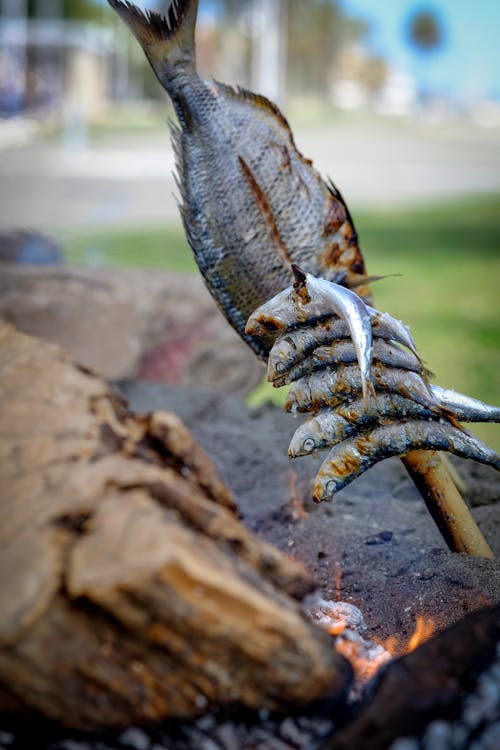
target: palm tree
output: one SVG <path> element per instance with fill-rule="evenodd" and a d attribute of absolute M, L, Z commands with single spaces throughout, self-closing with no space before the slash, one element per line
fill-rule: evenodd
<path fill-rule="evenodd" d="M 423 59 L 429 60 L 433 53 L 435 53 L 443 46 L 445 35 L 444 28 L 438 15 L 432 9 L 423 9 L 416 12 L 409 20 L 407 31 L 407 39 L 417 55 Z M 425 99 L 428 95 L 428 90 L 429 86 L 424 84 L 421 91 L 422 98 Z"/>
<path fill-rule="evenodd" d="M 438 50 L 442 45 L 444 37 L 444 30 L 438 17 L 434 11 L 425 9 L 427 10 L 418 10 L 410 19 L 408 27 L 408 37 L 411 44 L 418 53 L 429 54 Z"/>

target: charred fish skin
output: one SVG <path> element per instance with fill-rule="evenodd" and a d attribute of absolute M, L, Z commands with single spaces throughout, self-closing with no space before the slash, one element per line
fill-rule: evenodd
<path fill-rule="evenodd" d="M 267 341 L 245 333 L 245 324 L 252 311 L 288 285 L 291 264 L 296 263 L 315 275 L 355 286 L 359 295 L 369 297 L 368 286 L 358 286 L 366 271 L 350 214 L 341 195 L 332 184 L 326 183 L 297 149 L 289 125 L 277 107 L 265 98 L 239 88 L 235 89 L 217 82 L 205 83 L 196 72 L 194 35 L 198 0 L 173 0 L 165 16 L 152 12 L 143 13 L 132 4 L 121 0 L 107 0 L 139 41 L 161 84 L 172 99 L 181 126 L 173 132 L 182 204 L 182 216 L 189 243 L 210 292 L 229 322 L 261 358 L 265 359 L 270 347 Z"/>
<path fill-rule="evenodd" d="M 335 316 L 316 321 L 312 321 L 306 326 L 281 331 L 270 352 L 268 362 L 269 373 L 285 374 L 294 366 L 299 364 L 319 347 L 335 344 L 340 339 L 349 338 L 349 330 L 345 322 Z M 403 344 L 409 340 L 405 332 L 395 328 L 396 321 L 389 323 L 387 314 L 385 324 L 380 320 L 379 315 L 375 316 L 371 313 L 372 308 L 368 308 L 372 319 L 376 318 L 375 325 L 372 324 L 372 331 L 374 339 Z M 420 357 L 415 355 L 421 364 Z"/>
<path fill-rule="evenodd" d="M 414 450 L 448 451 L 465 458 L 470 458 L 500 470 L 500 457 L 480 440 L 450 424 L 435 422 L 430 426 L 424 421 L 409 421 L 408 422 L 384 425 L 366 433 L 347 439 L 335 447 L 321 466 L 317 476 L 314 488 L 314 499 L 318 502 L 332 498 L 335 493 L 347 485 L 376 463 L 389 457 L 403 455 Z"/>
<path fill-rule="evenodd" d="M 316 411 L 327 406 L 334 407 L 346 400 L 356 398 L 361 391 L 361 375 L 357 366 L 351 365 L 342 365 L 333 370 L 328 369 L 314 373 L 299 380 L 290 389 L 285 404 L 285 409 L 293 413 L 302 412 Z M 429 391 L 427 386 L 419 375 L 413 372 L 394 368 L 388 369 L 375 365 L 372 370 L 376 391 L 380 390 L 399 395 L 411 400 L 429 409 L 438 417 L 443 415 L 442 409 L 438 402 Z"/>
<path fill-rule="evenodd" d="M 496 407 L 485 403 L 479 400 L 458 392 L 435 385 L 431 385 L 431 389 L 434 395 L 441 405 L 455 414 L 460 421 L 467 422 L 500 422 L 500 407 Z"/>
<path fill-rule="evenodd" d="M 372 346 L 373 345 L 371 319 L 366 305 L 354 292 L 335 283 L 314 277 L 293 264 L 292 269 L 295 278 L 293 286 L 281 292 L 254 312 L 247 322 L 246 331 L 255 335 L 260 335 L 264 332 L 272 330 L 286 330 L 290 327 L 329 316 L 333 313 L 343 320 L 348 329 L 361 374 L 361 387 L 365 404 L 368 405 L 370 392 L 375 393 L 371 380 Z"/>
<path fill-rule="evenodd" d="M 339 340 L 328 346 L 318 346 L 311 355 L 284 374 L 278 373 L 269 359 L 268 368 L 268 380 L 273 383 L 274 388 L 290 384 L 315 371 L 330 367 L 334 369 L 338 364 L 352 364 L 357 362 L 357 355 L 351 341 Z M 373 363 L 408 370 L 421 374 L 425 372 L 419 359 L 411 353 L 403 350 L 393 344 L 377 338 L 373 343 Z"/>
<path fill-rule="evenodd" d="M 435 414 L 429 409 L 409 399 L 394 394 L 378 392 L 376 401 L 367 412 L 361 399 L 351 402 L 341 402 L 334 411 L 326 409 L 307 420 L 297 428 L 290 443 L 288 454 L 290 458 L 302 456 L 332 447 L 369 426 L 377 426 L 380 420 L 420 419 L 425 420 L 435 420 Z"/>

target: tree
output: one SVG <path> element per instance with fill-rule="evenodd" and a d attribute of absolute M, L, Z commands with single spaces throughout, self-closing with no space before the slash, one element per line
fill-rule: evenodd
<path fill-rule="evenodd" d="M 58 17 L 62 17 L 71 20 L 99 20 L 102 16 L 102 8 L 96 0 L 52 0 L 52 2 L 47 2 L 47 0 L 28 0 L 28 13 L 30 17 L 39 17 L 43 15 Z"/>
<path fill-rule="evenodd" d="M 417 11 L 410 18 L 407 29 L 407 37 L 416 54 L 429 59 L 431 55 L 440 49 L 444 41 L 444 28 L 438 15 L 431 9 L 422 9 Z M 421 83 L 421 89 L 420 93 L 423 99 L 427 98 L 429 91 L 429 72 L 427 71 L 425 77 L 428 80 Z"/>
<path fill-rule="evenodd" d="M 438 50 L 442 45 L 444 38 L 444 30 L 440 20 L 436 13 L 432 10 L 418 10 L 410 19 L 408 26 L 408 39 L 417 52 L 425 54 L 429 54 Z"/>

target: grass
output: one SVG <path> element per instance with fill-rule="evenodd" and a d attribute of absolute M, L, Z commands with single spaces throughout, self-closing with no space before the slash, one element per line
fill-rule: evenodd
<path fill-rule="evenodd" d="M 500 401 L 500 293 L 500 194 L 410 209 L 361 213 L 355 218 L 369 272 L 379 274 L 402 274 L 397 278 L 388 278 L 373 285 L 376 306 L 403 320 L 410 325 L 421 354 L 435 374 L 437 382 L 493 403 Z M 180 228 L 158 227 L 88 235 L 71 240 L 67 246 L 68 261 L 82 263 L 160 267 L 181 271 L 196 272 L 196 267 Z M 500 451 L 500 438 L 498 425 L 476 425 L 472 430 Z M 270 398 L 278 403 L 284 400 L 283 389 L 275 391 L 266 384 L 252 395 L 251 404 Z"/>
<path fill-rule="evenodd" d="M 69 238 L 64 242 L 66 258 L 71 264 L 86 265 L 131 266 L 153 268 L 164 268 L 181 272 L 197 272 L 197 267 L 180 226 L 159 226 L 161 227 L 132 228 L 104 231 Z"/>

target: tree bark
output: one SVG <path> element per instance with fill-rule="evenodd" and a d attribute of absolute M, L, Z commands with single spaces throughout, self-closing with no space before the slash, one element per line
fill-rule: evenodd
<path fill-rule="evenodd" d="M 343 659 L 334 653 L 329 640 L 301 614 L 300 599 L 314 587 L 303 568 L 248 532 L 236 518 L 234 498 L 179 419 L 165 412 L 133 417 L 104 381 L 66 359 L 56 346 L 18 333 L 14 328 L 0 323 L 0 487 L 0 712 L 4 693 L 51 718 L 80 729 L 127 726 L 168 717 L 194 717 L 210 705 L 238 702 L 251 707 L 278 709 L 342 695 L 350 674 Z"/>

